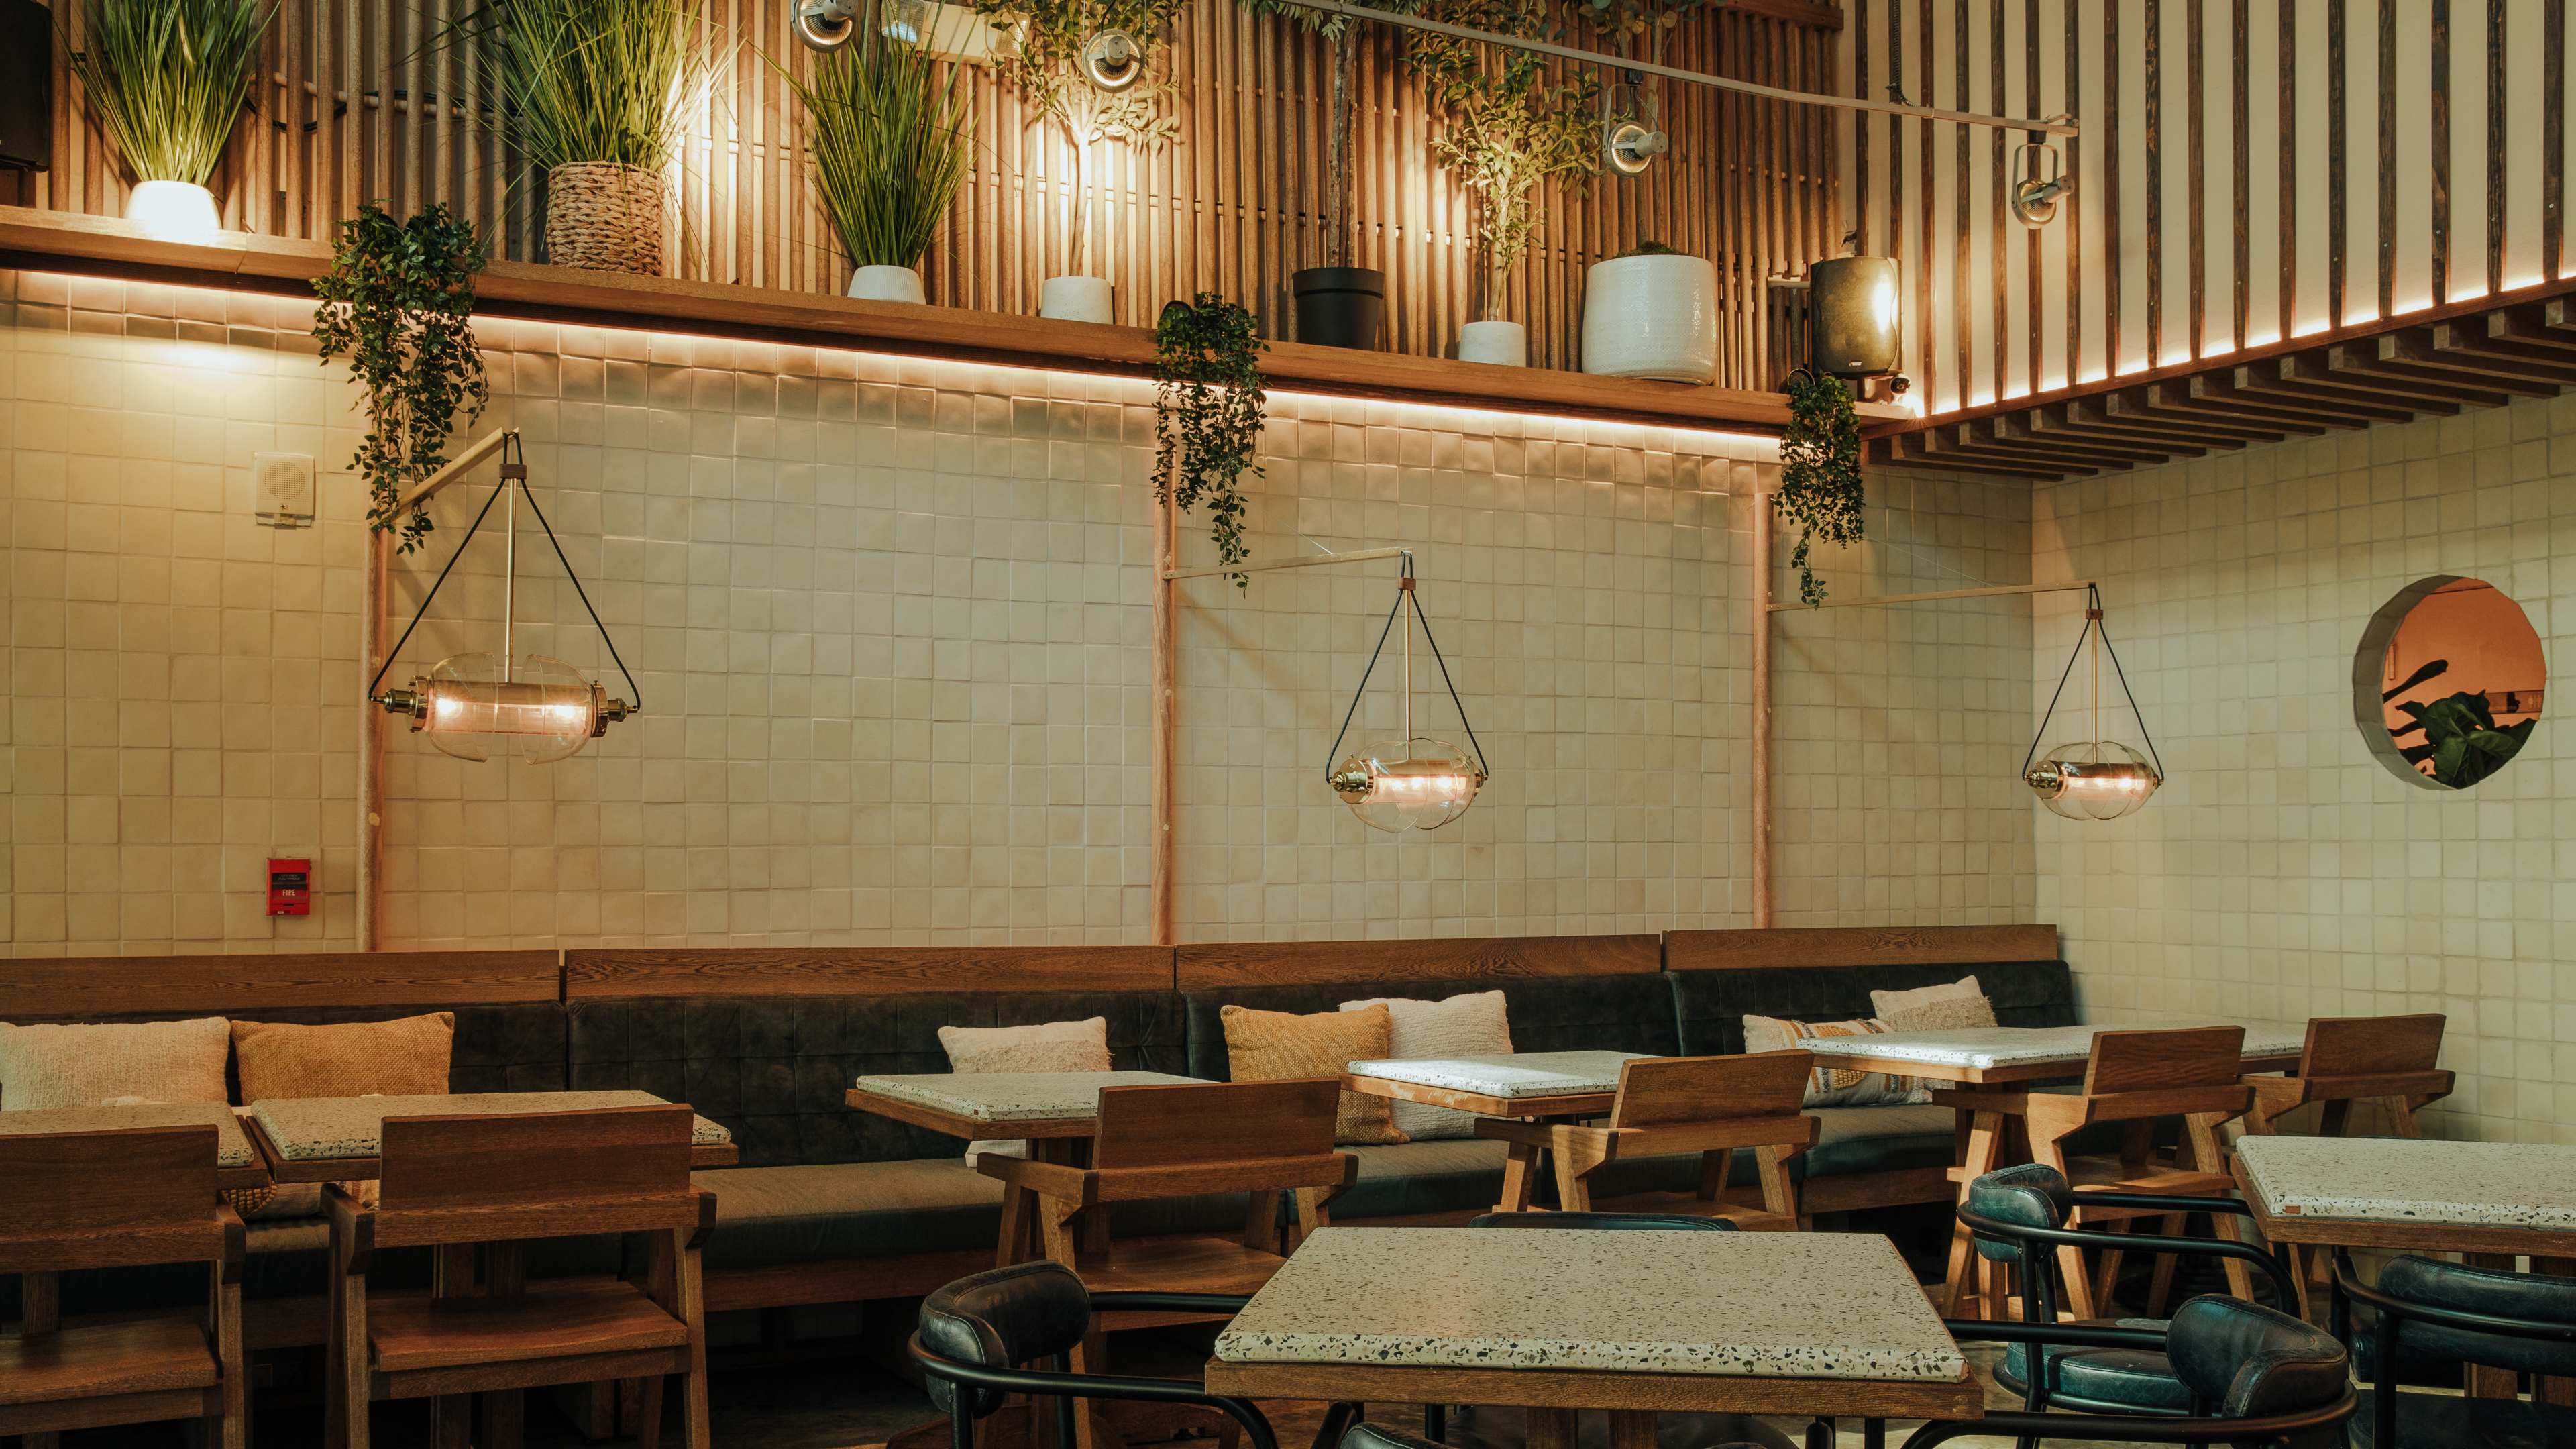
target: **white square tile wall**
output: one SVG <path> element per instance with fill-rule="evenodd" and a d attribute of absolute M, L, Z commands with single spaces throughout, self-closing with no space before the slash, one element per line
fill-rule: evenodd
<path fill-rule="evenodd" d="M 2576 399 L 2562 397 L 2042 487 L 2034 500 L 2037 574 L 2100 580 L 2112 638 L 2169 771 L 2168 783 L 2147 808 L 2116 824 L 2080 824 L 2038 814 L 2038 919 L 2058 923 L 2088 1016 L 2117 1021 L 2196 1016 L 2284 1019 L 2432 1010 L 2449 1015 L 2444 1062 L 2460 1073 L 2457 1093 L 2429 1113 L 2438 1132 L 2508 1140 L 2576 1142 L 2576 840 L 2567 825 L 2576 767 L 2553 711 L 2504 770 L 2467 792 L 2430 792 L 2397 779 L 2367 753 L 2351 705 L 2354 655 L 2370 616 L 2404 585 L 2436 572 L 2483 578 L 2522 605 L 2555 671 L 2574 667 L 2563 647 L 2576 587 Z M 2034 676 L 2043 702 L 2082 621 L 2080 596 L 2054 596 L 2038 616 Z"/>
<path fill-rule="evenodd" d="M 395 728 L 386 756 L 387 946 L 1137 941 L 1148 934 L 1151 388 L 1136 381 L 499 322 L 483 326 L 495 396 L 481 427 L 522 426 L 539 500 L 639 681 L 648 709 L 569 763 L 457 763 Z M 1650 930 L 1749 922 L 1746 528 L 1769 445 L 1654 429 L 1281 396 L 1251 513 L 1253 551 L 1418 545 L 1425 605 L 1497 776 L 1485 799 L 1450 830 L 1397 840 L 1366 832 L 1321 783 L 1327 750 L 1393 592 L 1391 564 L 1191 583 L 1180 619 L 1180 930 L 1184 938 Z M 361 524 L 348 386 L 312 358 L 308 307 L 286 300 L 0 272 L 0 491 L 7 499 L 7 946 L 25 955 L 318 947 L 352 942 Z M 1779 626 L 1781 925 L 2030 918 L 2030 821 L 2007 776 L 2029 728 L 2027 605 L 2012 601 L 1802 616 Z M 2016 486 L 1893 475 L 1875 480 L 1869 545 L 1826 562 L 1841 594 L 2018 579 L 2029 567 L 2028 491 Z M 556 654 L 626 692 L 529 517 L 521 520 L 520 651 Z M 498 644 L 498 535 L 478 540 L 396 669 Z M 263 449 L 312 452 L 322 468 L 319 528 L 283 533 L 251 522 L 249 460 Z M 398 628 L 490 490 L 489 472 L 437 502 L 438 531 L 397 572 Z M 313 917 L 272 923 L 259 912 L 262 858 L 288 845 L 317 853 L 323 891 Z M 1455 728 L 1426 649 L 1417 694 L 1433 733 Z M 1390 659 L 1363 723 L 1386 725 Z M 1212 557 L 1197 521 L 1184 520 L 1184 558 Z"/>

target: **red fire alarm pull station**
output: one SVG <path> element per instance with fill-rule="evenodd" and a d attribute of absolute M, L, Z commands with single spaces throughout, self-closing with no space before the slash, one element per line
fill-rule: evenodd
<path fill-rule="evenodd" d="M 310 914 L 311 899 L 310 858 L 268 858 L 268 896 L 267 915 L 272 916 L 306 916 Z"/>

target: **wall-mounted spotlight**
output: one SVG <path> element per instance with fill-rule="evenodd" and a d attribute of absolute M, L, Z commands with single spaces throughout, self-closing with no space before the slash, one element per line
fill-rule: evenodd
<path fill-rule="evenodd" d="M 2014 179 L 2008 200 L 2012 215 L 2027 228 L 2040 230 L 2055 219 L 2060 201 L 2073 193 L 2073 181 L 2065 175 L 2063 156 L 2053 142 L 2030 141 L 2014 149 Z"/>
<path fill-rule="evenodd" d="M 823 52 L 835 50 L 848 43 L 856 35 L 858 7 L 854 0 L 797 0 L 791 23 L 799 40 L 812 49 Z"/>
<path fill-rule="evenodd" d="M 1130 88 L 1143 78 L 1145 67 L 1145 48 L 1135 37 L 1122 30 L 1106 29 L 1092 35 L 1081 53 L 1081 70 L 1091 84 L 1103 91 L 1116 92 Z"/>
<path fill-rule="evenodd" d="M 1634 176 L 1645 171 L 1655 157 L 1669 153 L 1670 137 L 1659 125 L 1659 98 L 1643 71 L 1624 70 L 1620 80 L 1603 88 L 1604 160 L 1615 173 Z"/>

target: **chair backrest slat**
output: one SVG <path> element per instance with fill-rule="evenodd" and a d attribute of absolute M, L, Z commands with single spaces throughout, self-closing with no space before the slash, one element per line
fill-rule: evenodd
<path fill-rule="evenodd" d="M 1803 1050 L 1738 1055 L 1637 1059 L 1624 1062 L 1612 1114 L 1613 1127 L 1636 1127 L 1723 1119 L 1789 1116 L 1799 1114 L 1815 1056 Z"/>
<path fill-rule="evenodd" d="M 1098 1130 L 1094 1140 L 1093 1167 L 1101 1169 L 1179 1166 L 1219 1160 L 1240 1163 L 1319 1157 L 1334 1151 L 1335 1121 L 1341 1090 L 1338 1078 L 1317 1078 L 1280 1081 L 1115 1087 L 1100 1092 Z"/>
<path fill-rule="evenodd" d="M 2232 1025 L 2195 1028 L 2105 1031 L 2095 1037 L 2084 1088 L 2087 1096 L 2233 1084 L 2241 1079 L 2244 1028 Z"/>
<path fill-rule="evenodd" d="M 376 1239 L 381 1244 L 477 1240 L 466 1226 L 479 1219 L 486 1239 L 528 1236 L 517 1229 L 528 1222 L 560 1221 L 553 1234 L 641 1230 L 690 1194 L 691 1110 L 683 1104 L 528 1114 L 392 1117 L 383 1121 Z"/>
<path fill-rule="evenodd" d="M 2315 1018 L 2310 1021 L 2300 1068 L 2300 1076 L 2324 1078 L 2379 1076 L 2435 1070 L 2447 1020 L 2439 1013 L 2366 1017 Z"/>
<path fill-rule="evenodd" d="M 209 1124 L 0 1136 L 0 1272 L 45 1268 L 69 1269 L 184 1260 L 205 1246 L 220 1251 L 215 1127 Z M 24 1260 L 8 1250 L 13 1242 L 39 1254 L 45 1261 Z"/>

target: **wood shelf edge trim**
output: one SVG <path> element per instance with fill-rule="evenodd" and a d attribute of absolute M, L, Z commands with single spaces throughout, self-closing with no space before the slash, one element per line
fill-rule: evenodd
<path fill-rule="evenodd" d="M 1150 377 L 1155 349 L 1149 329 L 494 261 L 477 284 L 477 310 L 488 315 L 558 323 L 693 332 L 794 345 L 846 347 L 968 362 Z M 1774 435 L 1789 417 L 1784 395 L 1272 341 L 1262 367 L 1273 388 L 1293 392 L 1758 435 Z M 187 285 L 226 285 L 299 296 L 328 263 L 331 249 L 319 243 L 231 233 L 205 245 L 154 240 L 116 219 L 0 205 L 0 265 Z M 1909 409 L 1864 402 L 1859 408 L 1866 437 L 1902 429 L 1916 421 Z"/>

